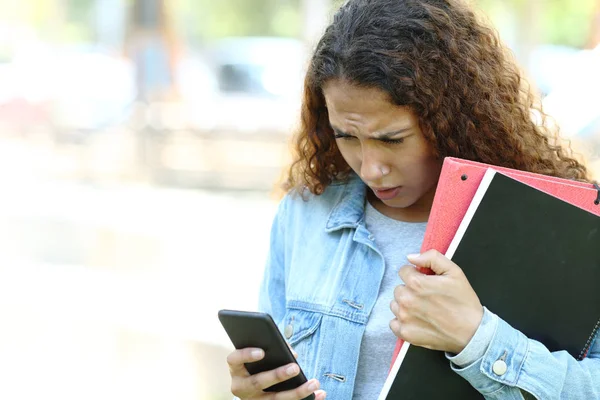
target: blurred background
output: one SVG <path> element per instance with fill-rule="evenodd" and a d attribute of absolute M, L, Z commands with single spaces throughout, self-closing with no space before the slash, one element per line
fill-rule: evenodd
<path fill-rule="evenodd" d="M 0 0 L 0 333 L 0 399 L 142 399 L 215 400 L 231 398 L 225 356 L 232 349 L 216 318 L 218 308 L 254 309 L 272 218 L 278 201 L 272 189 L 288 159 L 288 140 L 298 116 L 302 77 L 311 48 L 341 0 Z M 480 0 L 474 2 L 496 26 L 544 102 L 546 108 L 598 176 L 600 169 L 600 0 Z"/>

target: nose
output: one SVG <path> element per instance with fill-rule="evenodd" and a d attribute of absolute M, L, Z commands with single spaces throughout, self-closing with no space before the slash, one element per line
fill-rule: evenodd
<path fill-rule="evenodd" d="M 365 182 L 369 182 L 373 183 L 380 182 L 382 178 L 390 172 L 390 168 L 381 160 L 376 151 L 366 149 L 364 145 L 362 151 L 362 156 L 360 173 L 361 177 Z"/>

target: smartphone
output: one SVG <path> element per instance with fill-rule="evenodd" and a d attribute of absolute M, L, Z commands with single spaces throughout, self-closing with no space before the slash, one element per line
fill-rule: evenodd
<path fill-rule="evenodd" d="M 218 315 L 219 319 L 235 348 L 240 349 L 251 347 L 263 349 L 265 353 L 264 359 L 254 362 L 244 364 L 250 374 L 272 370 L 290 363 L 297 363 L 294 356 L 270 315 L 266 313 L 231 310 L 219 310 Z M 301 368 L 299 374 L 285 381 L 274 385 L 264 390 L 268 392 L 279 392 L 294 389 L 308 382 Z M 314 400 L 316 396 L 312 394 L 302 400 Z"/>

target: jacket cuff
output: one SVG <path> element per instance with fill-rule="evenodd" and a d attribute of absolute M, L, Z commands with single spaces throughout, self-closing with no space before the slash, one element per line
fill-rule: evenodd
<path fill-rule="evenodd" d="M 496 320 L 496 328 L 491 341 L 487 349 L 482 357 L 468 366 L 463 368 L 456 366 L 451 363 L 451 368 L 458 374 L 471 383 L 473 387 L 485 395 L 500 389 L 505 385 L 512 386 L 516 386 L 517 381 L 529 349 L 529 341 L 527 337 L 494 314 L 488 311 L 491 317 Z"/>
<path fill-rule="evenodd" d="M 457 355 L 446 353 L 446 358 L 459 367 L 463 368 L 472 364 L 481 358 L 487 350 L 491 342 L 498 323 L 498 318 L 484 307 L 484 315 L 476 332 L 465 348 Z"/>

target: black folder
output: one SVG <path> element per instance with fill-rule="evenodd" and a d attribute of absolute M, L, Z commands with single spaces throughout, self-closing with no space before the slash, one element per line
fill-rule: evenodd
<path fill-rule="evenodd" d="M 565 350 L 576 359 L 583 359 L 600 324 L 600 217 L 495 171 L 488 170 L 447 254 L 464 272 L 483 305 L 530 338 L 540 341 L 551 351 Z M 468 399 L 483 399 L 482 395 L 465 380 L 451 370 L 444 353 L 410 345 L 385 399 Z"/>

